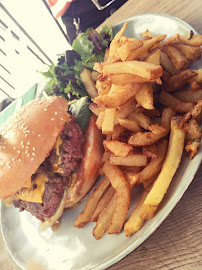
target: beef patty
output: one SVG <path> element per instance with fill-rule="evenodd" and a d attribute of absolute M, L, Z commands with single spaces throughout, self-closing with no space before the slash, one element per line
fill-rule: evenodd
<path fill-rule="evenodd" d="M 84 140 L 82 131 L 78 125 L 73 117 L 72 117 L 70 122 L 67 125 L 66 123 L 64 128 L 60 134 L 61 140 L 62 138 L 62 143 L 59 148 L 59 151 L 61 158 L 60 168 L 64 171 L 60 174 L 51 172 L 52 165 L 56 163 L 58 159 L 56 155 L 56 151 L 52 150 L 50 154 L 46 159 L 41 165 L 37 171 L 32 177 L 33 179 L 38 174 L 43 173 L 47 173 L 48 178 L 45 184 L 45 190 L 43 196 L 43 203 L 36 203 L 19 200 L 14 202 L 14 206 L 18 208 L 22 211 L 24 210 L 28 211 L 37 218 L 43 222 L 47 218 L 49 218 L 55 214 L 61 202 L 64 192 L 65 188 L 68 183 L 68 178 L 73 171 L 77 168 L 80 161 L 82 157 L 82 145 Z"/>

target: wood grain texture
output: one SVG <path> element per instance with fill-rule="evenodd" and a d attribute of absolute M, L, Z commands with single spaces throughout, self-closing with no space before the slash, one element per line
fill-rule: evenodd
<path fill-rule="evenodd" d="M 175 270 L 202 270 L 202 181 L 202 165 L 196 176 L 181 200 L 169 216 L 152 236 L 147 239 L 142 245 L 118 263 L 109 268 L 111 270 L 118 270 L 122 269 L 127 270 Z M 109 24 L 114 24 L 135 15 L 145 13 L 160 13 L 169 14 L 177 17 L 185 21 L 191 25 L 202 35 L 202 15 L 201 0 L 129 0 L 105 22 Z M 4 245 L 1 234 L 0 235 L 0 270 L 17 270 L 18 268 L 11 259 Z"/>
<path fill-rule="evenodd" d="M 201 0 L 191 0 L 193 1 L 187 0 L 129 0 L 125 4 L 104 22 L 104 24 L 112 25 L 133 16 L 146 13 L 155 13 L 168 14 L 179 18 L 190 24 L 193 27 L 202 35 L 202 15 Z"/>

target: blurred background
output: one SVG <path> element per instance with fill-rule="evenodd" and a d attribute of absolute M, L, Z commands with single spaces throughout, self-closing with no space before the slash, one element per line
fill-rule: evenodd
<path fill-rule="evenodd" d="M 34 83 L 42 81 L 44 79 L 40 72 L 50 64 L 56 60 L 58 54 L 63 53 L 72 46 L 70 46 L 64 33 L 63 24 L 60 19 L 56 21 L 47 7 L 45 0 L 2 0 L 0 3 L 0 105 L 1 110 L 11 101 L 23 95 Z"/>

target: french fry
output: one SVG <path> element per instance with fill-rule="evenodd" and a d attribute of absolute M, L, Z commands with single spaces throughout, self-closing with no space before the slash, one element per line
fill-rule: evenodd
<path fill-rule="evenodd" d="M 140 85 L 139 84 L 127 83 L 128 84 L 118 85 L 112 85 L 109 93 L 105 95 L 100 95 L 94 99 L 94 103 L 98 104 L 100 106 L 104 105 L 110 108 L 119 107 L 123 105 L 124 104 L 139 91 L 140 87 Z"/>
<path fill-rule="evenodd" d="M 111 154 L 110 159 L 110 164 L 122 166 L 135 166 L 142 167 L 147 165 L 147 156 L 140 154 L 131 154 L 124 158 L 120 157 L 112 156 Z"/>
<path fill-rule="evenodd" d="M 128 141 L 128 144 L 139 147 L 142 146 L 151 145 L 155 143 L 160 139 L 166 136 L 168 132 L 166 130 L 166 132 L 159 134 L 155 134 L 151 132 L 138 132 L 130 137 Z"/>
<path fill-rule="evenodd" d="M 130 154 L 129 153 L 133 151 L 133 147 L 128 145 L 128 144 L 118 141 L 109 140 L 111 141 L 104 140 L 106 141 L 103 141 L 103 144 L 105 148 L 106 149 L 111 152 L 114 156 L 119 157 L 125 158 L 126 157 Z"/>
<path fill-rule="evenodd" d="M 143 128 L 136 122 L 134 120 L 126 119 L 119 118 L 118 120 L 121 126 L 133 132 L 143 131 Z"/>
<path fill-rule="evenodd" d="M 172 75 L 176 74 L 177 72 L 177 71 L 175 67 L 170 59 L 167 55 L 167 54 L 162 51 L 161 52 L 160 63 L 164 69 L 170 73 Z"/>
<path fill-rule="evenodd" d="M 114 196 L 115 192 L 114 188 L 110 185 L 106 192 L 104 193 L 102 197 L 98 203 L 94 212 L 91 218 L 92 223 L 93 222 L 96 222 L 98 219 L 99 215 L 106 206 L 108 206 L 109 203 L 113 196 Z"/>
<path fill-rule="evenodd" d="M 190 111 L 194 106 L 193 103 L 188 102 L 184 102 L 176 98 L 168 93 L 162 90 L 159 96 L 159 102 L 165 106 L 168 107 L 172 108 L 173 110 L 178 112 L 183 113 Z"/>
<path fill-rule="evenodd" d="M 178 40 L 180 36 L 180 34 L 178 33 L 170 37 L 165 40 L 165 45 L 169 45 Z"/>
<path fill-rule="evenodd" d="M 139 76 L 128 73 L 117 73 L 115 74 L 109 74 L 108 77 L 109 77 L 109 81 L 111 81 L 111 83 L 117 85 L 129 83 L 139 83 L 150 82 L 154 82 L 155 80 L 156 79 L 151 80 L 151 79 L 144 78 Z"/>
<path fill-rule="evenodd" d="M 152 84 L 148 83 L 143 83 L 139 91 L 136 93 L 135 97 L 139 105 L 140 105 L 144 108 L 148 110 L 150 110 L 154 109 L 153 100 L 153 91 Z"/>
<path fill-rule="evenodd" d="M 105 177 L 102 180 L 91 194 L 86 203 L 83 210 L 79 215 L 76 220 L 74 224 L 74 227 L 76 227 L 80 228 L 84 226 L 85 226 L 86 223 L 90 222 L 93 214 L 100 199 L 107 188 L 110 184 L 110 183 L 109 179 Z"/>
<path fill-rule="evenodd" d="M 186 133 L 186 141 L 200 141 L 202 134 L 202 132 L 199 125 L 195 119 L 191 119 L 190 121 L 189 119 L 189 122 L 184 124 L 184 129 Z"/>
<path fill-rule="evenodd" d="M 107 232 L 111 234 L 115 233 L 119 233 L 121 230 L 125 221 L 128 211 L 130 203 L 130 186 L 127 180 L 121 171 L 118 167 L 113 165 L 108 161 L 106 161 L 103 167 L 103 170 L 105 174 L 109 179 L 113 187 L 116 191 L 116 205 L 111 223 L 111 224 Z"/>
<path fill-rule="evenodd" d="M 132 120 L 136 122 L 143 128 L 147 130 L 148 130 L 151 123 L 150 118 L 149 118 L 145 115 L 143 113 L 139 113 L 133 112 L 128 115 L 128 119 Z"/>
<path fill-rule="evenodd" d="M 96 125 L 99 130 L 102 130 L 102 125 L 104 117 L 104 113 L 106 113 L 104 111 L 100 111 L 98 115 L 98 117 L 96 121 Z"/>
<path fill-rule="evenodd" d="M 180 36 L 179 38 L 180 42 L 181 40 L 184 44 L 192 46 L 196 46 L 197 47 L 202 45 L 202 35 L 198 35 L 194 34 L 191 36 L 191 34 L 185 34 L 187 35 Z"/>
<path fill-rule="evenodd" d="M 169 186 L 175 174 L 181 160 L 182 155 L 184 146 L 185 133 L 183 129 L 178 126 L 176 122 L 173 119 L 171 122 L 171 132 L 169 142 L 168 150 L 162 167 L 161 171 L 156 180 L 151 190 L 145 200 L 142 207 L 140 212 L 140 216 L 144 219 L 149 219 L 153 217 Z"/>
<path fill-rule="evenodd" d="M 163 49 L 163 53 L 164 51 L 171 60 L 177 70 L 179 70 L 183 69 L 187 67 L 189 63 L 189 61 L 181 52 L 181 51 L 176 48 L 169 45 L 168 46 L 164 46 Z M 104 70 L 104 67 L 103 68 Z"/>
<path fill-rule="evenodd" d="M 125 224 L 124 227 L 124 231 L 126 236 L 130 236 L 136 232 L 140 230 L 143 225 L 145 221 L 145 219 L 140 216 L 140 212 L 143 204 L 148 194 L 149 194 L 150 188 L 148 188 L 144 190 L 141 197 L 140 198 L 134 210 L 128 220 Z"/>
<path fill-rule="evenodd" d="M 118 124 L 116 125 L 115 125 L 112 135 L 112 140 L 121 140 L 121 135 L 124 134 L 124 133 L 126 130 L 124 127 Z"/>
<path fill-rule="evenodd" d="M 84 68 L 80 74 L 80 77 L 84 85 L 87 92 L 88 92 L 89 96 L 93 98 L 97 96 L 98 96 L 98 92 L 96 86 L 95 88 L 95 84 L 92 78 L 90 70 L 89 70 L 85 68 Z"/>
<path fill-rule="evenodd" d="M 103 71 L 103 64 L 98 62 L 95 62 L 94 65 L 93 70 L 99 72 L 97 73 L 102 73 Z"/>
<path fill-rule="evenodd" d="M 200 142 L 198 141 L 190 141 L 186 144 L 185 148 L 186 152 L 187 152 L 190 159 L 193 159 L 197 153 L 198 151 L 199 145 L 200 147 Z"/>
<path fill-rule="evenodd" d="M 119 56 L 122 61 L 126 61 L 127 57 L 129 56 L 131 51 L 140 48 L 143 44 L 142 40 L 133 40 L 135 41 L 127 42 L 117 49 L 117 52 Z"/>
<path fill-rule="evenodd" d="M 160 172 L 164 159 L 166 154 L 167 148 L 168 143 L 167 140 L 163 140 L 163 141 L 158 143 L 157 148 L 157 152 L 158 154 L 156 159 L 152 159 L 148 164 L 139 174 L 138 184 L 143 183 L 152 179 Z"/>
<path fill-rule="evenodd" d="M 117 111 L 115 121 L 115 125 L 119 123 L 119 118 L 126 118 L 129 114 L 135 110 L 137 104 L 135 100 L 135 99 L 134 95 L 133 97 L 129 99 L 126 103 L 119 107 L 119 109 Z"/>
<path fill-rule="evenodd" d="M 149 129 L 152 133 L 157 134 L 161 134 L 165 132 L 166 132 L 166 128 L 164 126 L 157 124 L 153 124 L 149 126 Z"/>
<path fill-rule="evenodd" d="M 93 234 L 96 240 L 100 239 L 103 236 L 110 226 L 111 223 L 114 215 L 114 210 L 115 212 L 117 202 L 116 198 L 116 194 L 115 193 L 109 202 L 106 208 L 105 206 L 100 213 L 97 220 L 96 225 L 93 231 Z"/>
<path fill-rule="evenodd" d="M 171 122 L 171 118 L 175 115 L 175 111 L 173 109 L 169 108 L 164 108 L 162 114 L 162 125 L 165 127 L 167 131 L 170 131 Z"/>
<path fill-rule="evenodd" d="M 129 61 L 137 59 L 143 56 L 148 53 L 149 49 L 150 49 L 157 43 L 165 39 L 166 35 L 156 35 L 158 36 L 151 37 L 151 39 L 144 40 L 143 45 L 143 46 L 137 49 L 132 51 L 127 59 Z"/>
<path fill-rule="evenodd" d="M 197 69 L 199 70 L 192 70 L 198 74 L 195 76 L 191 79 L 190 78 L 190 82 L 193 82 L 202 83 L 202 69 Z"/>
<path fill-rule="evenodd" d="M 146 31 L 139 35 L 143 38 L 146 37 L 153 37 L 153 36 L 149 30 L 147 29 Z"/>
<path fill-rule="evenodd" d="M 160 49 L 157 50 L 151 53 L 146 57 L 145 62 L 151 63 L 156 65 L 160 65 L 160 57 L 161 53 Z"/>
<path fill-rule="evenodd" d="M 199 47 L 195 47 L 187 45 L 181 44 L 172 44 L 172 46 L 173 46 L 180 50 L 183 55 L 188 59 L 193 60 L 199 59 L 201 55 L 201 48 Z"/>
<path fill-rule="evenodd" d="M 112 133 L 114 129 L 114 125 L 116 113 L 116 109 L 114 108 L 108 108 L 110 109 L 106 108 L 104 112 L 104 116 L 102 124 L 102 133 L 105 134 L 110 134 Z"/>
<path fill-rule="evenodd" d="M 156 159 L 158 157 L 158 153 L 157 146 L 156 144 L 152 144 L 154 145 L 144 146 L 142 147 L 142 151 L 143 155 L 147 156 L 149 158 Z"/>
<path fill-rule="evenodd" d="M 149 80 L 153 80 L 158 78 L 162 76 L 162 68 L 160 65 L 156 65 L 149 63 L 148 63 L 141 61 L 128 61 L 124 62 L 118 62 L 110 64 L 104 64 L 103 69 L 103 75 L 106 76 L 112 74 L 127 73 L 142 77 Z"/>
<path fill-rule="evenodd" d="M 183 71 L 182 71 L 179 73 L 170 77 L 169 79 L 165 81 L 164 85 L 166 89 L 166 91 L 170 92 L 174 92 L 178 89 L 182 87 L 184 85 L 192 78 L 198 74 L 194 71 L 190 69 L 188 69 Z"/>
<path fill-rule="evenodd" d="M 95 103 L 91 103 L 89 107 L 90 110 L 97 116 L 98 116 L 100 112 L 98 107 Z"/>
<path fill-rule="evenodd" d="M 128 23 L 124 23 L 123 27 L 121 29 L 114 37 L 110 45 L 109 52 L 109 57 L 110 57 L 116 54 L 117 50 L 121 45 L 119 42 L 120 38 L 123 36 L 124 32 L 127 27 Z"/>
<path fill-rule="evenodd" d="M 202 89 L 197 89 L 199 90 L 191 91 L 181 91 L 177 93 L 174 93 L 173 96 L 180 100 L 184 101 L 185 102 L 197 103 L 200 100 L 202 100 Z"/>

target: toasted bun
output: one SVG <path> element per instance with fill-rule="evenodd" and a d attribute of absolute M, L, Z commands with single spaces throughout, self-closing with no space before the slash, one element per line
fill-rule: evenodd
<path fill-rule="evenodd" d="M 88 127 L 85 134 L 85 137 L 83 153 L 84 156 L 80 165 L 77 172 L 72 179 L 72 182 L 69 188 L 68 193 L 66 200 L 65 207 L 66 208 L 72 207 L 78 204 L 79 201 L 86 196 L 86 195 L 93 186 L 98 176 L 100 166 L 102 158 L 103 152 L 103 144 L 102 146 L 103 138 L 101 133 L 98 129 L 95 123 L 96 121 L 96 115 L 92 115 Z"/>
<path fill-rule="evenodd" d="M 0 145 L 0 199 L 2 199 L 10 196 L 17 192 L 38 168 L 49 154 L 55 143 L 58 135 L 63 128 L 68 115 L 67 113 L 68 105 L 66 100 L 62 97 L 53 97 L 45 99 L 45 98 L 33 100 L 28 104 L 22 107 L 15 115 L 11 116 L 7 122 L 1 126 L 0 131 L 1 136 Z"/>

